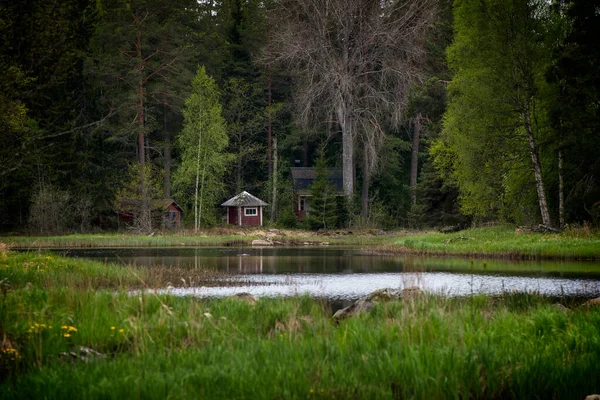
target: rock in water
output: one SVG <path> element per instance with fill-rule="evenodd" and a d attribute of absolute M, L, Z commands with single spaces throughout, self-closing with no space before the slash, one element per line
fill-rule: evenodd
<path fill-rule="evenodd" d="M 271 241 L 265 240 L 257 239 L 252 241 L 252 246 L 273 246 L 273 244 Z"/>

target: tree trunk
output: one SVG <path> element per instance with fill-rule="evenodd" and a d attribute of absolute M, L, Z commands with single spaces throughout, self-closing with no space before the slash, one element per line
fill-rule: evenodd
<path fill-rule="evenodd" d="M 308 167 L 308 139 L 306 135 L 304 135 L 303 140 L 303 167 Z"/>
<path fill-rule="evenodd" d="M 165 199 L 171 199 L 171 149 L 170 134 L 168 126 L 167 106 L 165 101 L 164 108 L 164 119 L 163 123 L 164 129 L 164 154 L 163 158 L 164 176 L 164 195 Z"/>
<path fill-rule="evenodd" d="M 270 222 L 273 223 L 275 219 L 277 210 L 277 185 L 278 163 L 277 138 L 277 137 L 273 137 L 273 170 L 272 193 L 272 200 L 271 211 Z"/>
<path fill-rule="evenodd" d="M 198 221 L 198 226 L 200 226 L 201 222 L 202 210 L 203 190 L 206 171 L 207 158 L 208 146 L 205 146 L 205 154 L 203 160 L 203 168 L 201 181 L 200 192 L 199 204 Z"/>
<path fill-rule="evenodd" d="M 146 162 L 145 147 L 145 139 L 144 88 L 144 83 L 141 38 L 141 31 L 138 30 L 136 37 L 136 50 L 140 63 L 137 68 L 138 80 L 136 91 L 137 98 L 138 148 L 138 153 L 140 165 L 140 186 L 141 198 L 139 228 L 144 231 L 149 231 L 153 228 L 151 226 L 150 209 L 148 199 L 147 186 L 145 180 L 145 166 Z"/>
<path fill-rule="evenodd" d="M 241 141 L 238 147 L 238 152 L 240 155 L 237 159 L 236 171 L 235 176 L 236 194 L 240 193 L 242 190 L 242 157 L 241 155 L 243 150 Z"/>
<path fill-rule="evenodd" d="M 348 106 L 345 104 L 340 104 L 337 108 L 338 119 L 341 126 L 342 134 L 342 152 L 343 190 L 348 202 L 350 202 L 354 193 L 354 156 L 353 152 L 354 148 L 353 142 L 354 136 L 352 120 L 351 116 L 349 115 Z"/>
<path fill-rule="evenodd" d="M 528 136 L 529 146 L 537 193 L 540 211 L 542 219 L 542 224 L 547 227 L 552 227 L 546 197 L 541 167 L 538 150 L 534 135 L 530 112 L 529 103 L 527 103 L 526 108 L 523 114 L 523 118 L 524 126 Z"/>
<path fill-rule="evenodd" d="M 268 145 L 268 180 L 270 183 L 273 175 L 272 166 L 272 117 L 271 113 L 272 93 L 271 68 L 270 64 L 267 64 L 268 93 L 268 133 L 267 137 Z M 271 28 L 268 17 L 267 18 L 267 47 L 269 51 L 270 47 Z"/>
<path fill-rule="evenodd" d="M 418 165 L 418 155 L 420 139 L 421 119 L 421 114 L 419 113 L 414 121 L 414 129 L 412 141 L 411 160 L 410 186 L 411 194 L 411 202 L 412 206 L 416 206 L 416 191 L 417 187 Z"/>
<path fill-rule="evenodd" d="M 201 144 L 202 132 L 200 132 L 198 140 L 197 157 L 196 171 L 195 188 L 194 211 L 194 232 L 198 232 L 199 227 L 198 206 L 199 182 L 200 174 L 200 156 Z"/>
<path fill-rule="evenodd" d="M 565 209 L 564 192 L 563 159 L 563 153 L 562 149 L 559 149 L 558 156 L 558 163 L 559 185 L 559 228 L 564 230 L 565 224 Z"/>
<path fill-rule="evenodd" d="M 368 224 L 367 223 L 368 217 L 368 210 L 369 188 L 369 183 L 368 160 L 368 153 L 365 145 L 363 156 L 363 168 L 362 173 L 363 177 L 362 181 L 361 204 L 361 218 L 364 225 Z"/>

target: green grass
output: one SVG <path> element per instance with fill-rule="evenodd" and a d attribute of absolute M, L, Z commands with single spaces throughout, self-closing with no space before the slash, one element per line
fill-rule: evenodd
<path fill-rule="evenodd" d="M 450 234 L 444 234 L 436 232 L 431 233 L 411 235 L 395 239 L 391 246 L 380 248 L 380 252 L 399 253 L 412 253 L 436 255 L 455 255 L 479 257 L 495 257 L 529 259 L 600 259 L 600 235 L 596 233 L 579 234 L 572 231 L 568 231 L 561 233 L 516 233 L 514 227 L 498 226 L 493 227 L 470 229 Z"/>
<path fill-rule="evenodd" d="M 242 234 L 236 235 L 229 234 L 223 235 L 187 235 L 181 234 L 159 235 L 154 236 L 112 233 L 105 234 L 76 234 L 60 236 L 15 236 L 0 238 L 0 240 L 10 247 L 39 249 L 50 248 L 101 248 L 124 247 L 186 247 L 244 245 L 250 245 L 255 236 Z"/>
<path fill-rule="evenodd" d="M 270 234 L 273 240 L 289 245 L 320 244 L 360 246 L 377 253 L 402 254 L 443 255 L 524 259 L 585 259 L 596 260 L 600 259 L 600 233 L 592 232 L 587 229 L 571 229 L 561 233 L 517 233 L 513 226 L 496 226 L 483 228 L 470 229 L 450 234 L 435 232 L 420 232 L 402 231 L 379 235 L 373 230 L 314 232 L 295 230 L 288 230 L 275 234 Z M 93 247 L 98 248 L 121 247 L 175 247 L 228 246 L 232 245 L 249 246 L 253 239 L 264 238 L 268 231 L 260 229 L 234 229 L 217 228 L 203 232 L 200 236 L 187 232 L 151 236 L 122 234 L 97 234 L 42 237 L 15 236 L 0 238 L 0 242 L 14 248 L 42 249 L 47 248 L 74 248 Z"/>
<path fill-rule="evenodd" d="M 597 366 L 600 359 L 600 308 L 587 308 L 570 304 L 571 313 L 554 307 L 550 299 L 517 293 L 498 298 L 478 297 L 449 299 L 425 296 L 413 301 L 382 303 L 363 315 L 334 324 L 330 305 L 305 297 L 289 299 L 260 299 L 255 306 L 238 299 L 203 300 L 129 291 L 131 287 L 140 287 L 138 279 L 153 280 L 149 271 L 36 254 L 0 254 L 0 337 L 4 337 L 0 357 L 0 398 L 250 398 L 507 398 L 582 398 L 600 388 Z M 72 360 L 59 354 L 77 350 L 82 345 L 104 354 L 99 358 Z"/>

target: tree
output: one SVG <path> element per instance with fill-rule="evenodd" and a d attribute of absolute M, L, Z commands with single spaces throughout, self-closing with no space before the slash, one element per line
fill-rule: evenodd
<path fill-rule="evenodd" d="M 107 108 L 113 110 L 115 129 L 112 140 L 124 140 L 129 146 L 131 136 L 135 136 L 137 144 L 135 150 L 141 171 L 145 171 L 145 164 L 150 161 L 149 148 L 149 135 L 160 124 L 158 120 L 159 112 L 152 106 L 163 105 L 163 119 L 167 113 L 164 108 L 185 91 L 178 77 L 186 77 L 188 73 L 186 60 L 188 56 L 187 41 L 191 34 L 186 25 L 188 14 L 194 10 L 192 1 L 182 0 L 166 3 L 156 0 L 137 0 L 129 2 L 114 0 L 104 0 L 99 2 L 100 22 L 92 44 L 93 51 L 88 62 L 88 72 L 101 83 L 102 98 Z M 148 199 L 146 183 L 143 174 L 140 174 L 140 188 L 142 195 L 147 200 L 140 202 L 140 217 L 145 223 L 145 230 L 151 230 L 151 204 Z"/>
<path fill-rule="evenodd" d="M 330 183 L 328 171 L 323 149 L 321 147 L 315 166 L 315 178 L 309 190 L 311 195 L 310 200 L 310 208 L 307 219 L 308 225 L 313 229 L 318 229 L 322 228 L 326 229 L 336 227 L 336 188 Z"/>
<path fill-rule="evenodd" d="M 257 96 L 262 90 L 257 84 L 252 84 L 240 78 L 231 78 L 226 82 L 225 90 L 227 101 L 224 108 L 223 115 L 227 122 L 229 136 L 230 152 L 235 158 L 233 173 L 234 184 L 232 185 L 236 194 L 244 190 L 251 190 L 245 186 L 249 183 L 247 177 L 252 173 L 256 175 L 260 164 L 264 165 L 264 157 L 265 149 L 264 142 L 259 136 L 264 130 L 266 123 L 265 109 L 255 102 Z"/>
<path fill-rule="evenodd" d="M 546 192 L 539 142 L 550 133 L 545 110 L 546 103 L 544 74 L 551 60 L 552 48 L 547 44 L 551 26 L 548 3 L 542 0 L 486 0 L 482 1 L 462 0 L 455 5 L 455 40 L 448 50 L 448 58 L 455 75 L 449 87 L 451 95 L 444 125 L 443 143 L 435 146 L 438 166 L 443 166 L 448 159 L 447 150 L 454 155 L 451 164 L 452 173 L 460 188 L 463 208 L 468 214 L 484 216 L 500 212 L 518 219 L 523 217 L 515 214 L 515 210 L 523 210 L 519 203 L 526 203 L 529 195 L 527 187 L 534 187 L 542 223 L 548 227 L 552 226 Z M 525 184 L 532 177 L 533 185 Z"/>
<path fill-rule="evenodd" d="M 564 37 L 555 51 L 556 59 L 548 70 L 547 77 L 556 90 L 556 96 L 551 106 L 551 122 L 555 132 L 554 142 L 559 156 L 559 162 L 564 161 L 564 167 L 559 169 L 559 182 L 564 182 L 564 187 L 560 187 L 559 216 L 562 225 L 567 218 L 573 221 L 582 222 L 590 219 L 596 224 L 600 224 L 600 146 L 600 46 L 597 39 L 600 34 L 600 17 L 597 0 L 570 0 L 560 4 L 557 13 L 564 18 L 566 27 Z"/>
<path fill-rule="evenodd" d="M 432 23 L 436 12 L 435 2 L 431 0 L 404 0 L 386 1 L 364 0 L 279 0 L 271 28 L 272 38 L 267 56 L 269 62 L 284 66 L 295 75 L 297 86 L 295 95 L 300 118 L 303 123 L 328 121 L 333 115 L 341 130 L 342 145 L 343 187 L 347 197 L 354 195 L 355 142 L 359 139 L 363 146 L 365 180 L 373 173 L 378 161 L 378 154 L 387 127 L 397 125 L 400 121 L 410 83 L 419 76 L 419 66 L 424 54 L 425 34 Z"/>
<path fill-rule="evenodd" d="M 181 163 L 174 175 L 174 185 L 179 198 L 190 209 L 193 205 L 194 219 L 194 228 L 196 232 L 202 224 L 214 224 L 216 220 L 214 211 L 215 207 L 223 195 L 225 186 L 223 179 L 227 166 L 231 159 L 230 155 L 225 151 L 228 145 L 228 140 L 225 122 L 221 114 L 221 107 L 218 88 L 213 79 L 206 74 L 205 67 L 200 67 L 192 83 L 192 92 L 186 101 L 183 111 L 184 121 L 183 131 L 178 135 L 178 145 L 181 156 Z"/>

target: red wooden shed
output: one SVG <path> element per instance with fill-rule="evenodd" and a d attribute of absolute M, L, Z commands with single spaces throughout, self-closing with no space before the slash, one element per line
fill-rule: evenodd
<path fill-rule="evenodd" d="M 221 205 L 227 208 L 227 223 L 232 225 L 245 226 L 262 226 L 263 220 L 263 207 L 267 206 L 267 203 L 245 191 L 244 191 L 230 199 Z M 241 219 L 237 217 L 241 215 Z"/>

